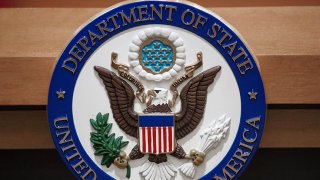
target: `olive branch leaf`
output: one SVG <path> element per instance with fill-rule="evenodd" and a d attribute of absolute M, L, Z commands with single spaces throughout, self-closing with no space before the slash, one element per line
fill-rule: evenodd
<path fill-rule="evenodd" d="M 94 154 L 98 156 L 102 156 L 101 166 L 102 165 L 104 165 L 109 168 L 117 157 L 120 155 L 121 149 L 125 147 L 129 142 L 127 141 L 122 141 L 123 137 L 122 136 L 116 137 L 115 133 L 110 132 L 112 128 L 112 123 L 108 123 L 109 115 L 109 113 L 103 115 L 99 112 L 96 116 L 96 119 L 90 119 L 90 123 L 93 128 L 96 132 L 91 132 L 90 135 L 91 135 L 90 140 L 93 144 L 93 147 L 95 151 Z M 130 175 L 130 166 L 128 166 L 127 169 L 127 176 L 129 179 Z"/>

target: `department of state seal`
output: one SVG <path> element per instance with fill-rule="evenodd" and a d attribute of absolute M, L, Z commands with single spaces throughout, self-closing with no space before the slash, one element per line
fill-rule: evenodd
<path fill-rule="evenodd" d="M 57 149 L 68 168 L 77 178 L 86 179 L 145 179 L 149 180 L 192 179 L 233 179 L 239 177 L 249 163 L 258 147 L 264 126 L 266 105 L 263 85 L 254 56 L 238 33 L 232 27 L 216 14 L 191 2 L 163 1 L 129 1 L 118 4 L 103 11 L 82 27 L 72 39 L 58 59 L 51 81 L 48 98 L 48 116 L 52 136 Z"/>

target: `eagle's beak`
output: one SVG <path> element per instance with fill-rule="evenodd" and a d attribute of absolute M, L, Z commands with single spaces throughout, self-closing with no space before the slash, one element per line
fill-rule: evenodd
<path fill-rule="evenodd" d="M 147 95 L 150 96 L 156 97 L 156 93 L 157 94 L 155 90 L 153 89 L 151 89 L 147 91 Z"/>

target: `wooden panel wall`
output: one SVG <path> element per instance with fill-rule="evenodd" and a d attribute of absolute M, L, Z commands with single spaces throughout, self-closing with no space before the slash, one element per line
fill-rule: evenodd
<path fill-rule="evenodd" d="M 267 95 L 267 103 L 272 104 L 316 104 L 320 102 L 320 96 L 318 92 L 320 80 L 320 53 L 319 49 L 320 25 L 320 7 L 245 7 L 241 8 L 210 8 L 223 17 L 238 29 L 251 46 L 259 61 Z M 52 8 L 28 9 L 0 9 L 0 22 L 5 28 L 1 29 L 0 40 L 0 84 L 5 90 L 0 92 L 0 105 L 45 105 L 51 73 L 56 59 L 74 32 L 82 23 L 101 10 L 94 8 L 81 9 L 77 8 Z M 70 16 L 70 14 L 77 14 L 77 16 Z"/>
<path fill-rule="evenodd" d="M 48 0 L 44 1 L 38 0 L 2 0 L 0 3 L 0 7 L 58 7 L 79 7 L 83 8 L 94 7 L 108 7 L 112 5 L 122 1 L 116 0 L 92 0 L 88 1 L 68 0 Z M 196 3 L 205 7 L 243 7 L 266 6 L 313 6 L 320 5 L 320 2 L 317 0 L 272 0 L 265 1 L 257 0 L 231 0 L 227 1 L 223 0 L 195 0 L 191 1 Z"/>
<path fill-rule="evenodd" d="M 235 27 L 247 41 L 258 58 L 265 86 L 268 106 L 265 128 L 260 147 L 257 154 L 242 178 L 247 179 L 320 179 L 317 162 L 320 161 L 320 59 L 320 0 L 270 0 L 266 1 L 256 0 L 193 0 L 193 1 L 214 11 Z M 50 134 L 46 112 L 47 94 L 52 71 L 58 56 L 79 26 L 104 8 L 119 2 L 118 0 L 92 0 L 88 1 L 70 0 L 0 0 L 0 144 L 0 179 L 69 179 L 73 177 L 67 170 L 55 150 Z"/>
<path fill-rule="evenodd" d="M 268 111 L 266 125 L 261 147 L 268 148 L 289 147 L 320 148 L 320 111 L 319 107 L 320 101 L 320 12 L 319 1 L 314 0 L 274 1 L 211 1 L 199 0 L 199 4 L 209 7 L 233 25 L 242 34 L 258 57 L 267 95 L 267 102 L 272 105 L 276 104 L 286 108 L 273 108 Z M 34 149 L 53 148 L 48 126 L 45 109 L 48 87 L 55 60 L 75 31 L 81 24 L 101 10 L 116 1 L 98 1 L 100 0 L 78 2 L 62 0 L 56 1 L 41 1 L 33 0 L 15 1 L 1 1 L 1 7 L 12 7 L 0 9 L 0 72 L 0 128 L 0 149 Z M 41 107 L 33 110 L 28 107 Z M 32 139 L 32 141 L 25 141 L 25 139 Z"/>

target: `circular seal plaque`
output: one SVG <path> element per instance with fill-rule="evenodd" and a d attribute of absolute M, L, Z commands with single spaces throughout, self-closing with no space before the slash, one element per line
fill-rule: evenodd
<path fill-rule="evenodd" d="M 68 168 L 79 179 L 136 179 L 159 180 L 182 179 L 233 179 L 239 177 L 248 165 L 258 148 L 264 126 L 266 105 L 263 85 L 255 57 L 235 29 L 213 12 L 190 2 L 164 1 L 130 1 L 120 3 L 101 12 L 83 26 L 72 39 L 59 57 L 52 76 L 48 98 L 48 117 L 52 136 L 57 150 Z"/>

